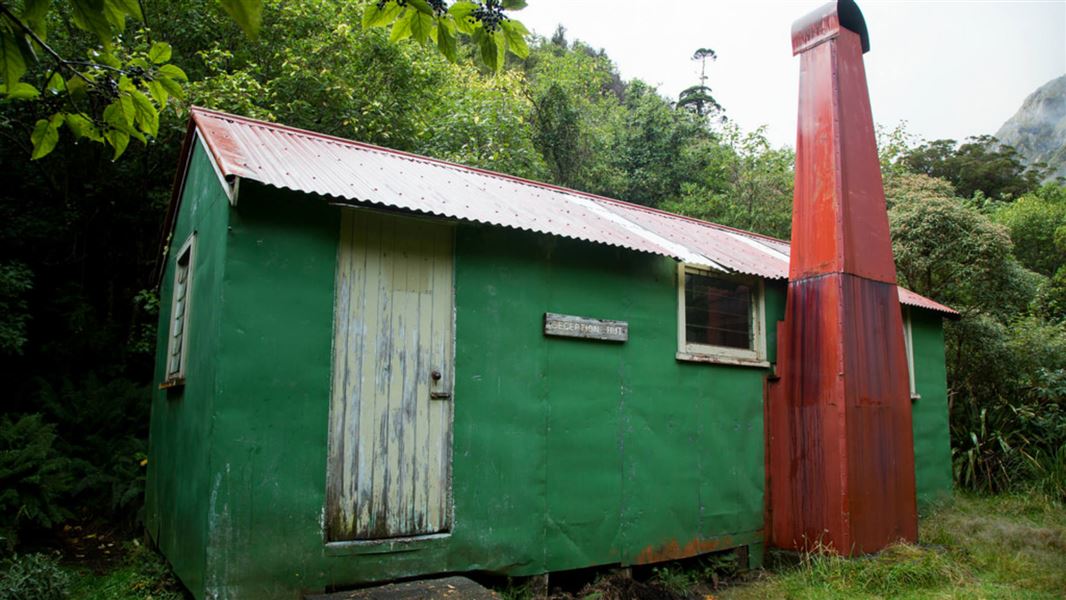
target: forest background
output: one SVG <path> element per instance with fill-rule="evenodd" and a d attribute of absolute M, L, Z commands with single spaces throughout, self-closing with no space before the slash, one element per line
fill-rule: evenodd
<path fill-rule="evenodd" d="M 507 29 L 511 53 L 477 42 L 443 48 L 436 35 L 396 42 L 395 27 L 363 27 L 365 13 L 379 3 L 332 0 L 263 3 L 258 35 L 249 38 L 215 0 L 124 2 L 126 27 L 107 39 L 78 24 L 80 1 L 58 2 L 40 16 L 49 48 L 72 63 L 86 56 L 88 79 L 61 65 L 11 70 L 13 20 L 41 3 L 1 0 L 4 97 L 0 102 L 0 354 L 0 557 L 51 545 L 70 526 L 136 532 L 143 498 L 149 401 L 158 316 L 153 274 L 189 105 L 195 104 L 571 187 L 788 239 L 791 217 L 794 152 L 772 146 L 761 131 L 740 131 L 703 80 L 676 99 L 665 98 L 642 80 L 623 80 L 608 55 L 558 31 L 546 39 Z M 1062 501 L 1066 493 L 1066 188 L 988 135 L 964 140 L 917 140 L 901 125 L 878 135 L 900 284 L 958 309 L 962 318 L 945 322 L 953 457 L 957 486 L 983 492 L 1037 488 Z M 125 96 L 137 101 L 126 125 L 118 116 Z M 693 48 L 695 60 L 714 60 L 713 50 Z M 79 96 L 78 77 L 92 84 Z M 151 111 L 133 93 L 139 85 Z"/>

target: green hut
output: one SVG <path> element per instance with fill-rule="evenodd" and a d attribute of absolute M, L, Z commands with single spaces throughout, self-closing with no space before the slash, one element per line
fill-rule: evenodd
<path fill-rule="evenodd" d="M 784 314 L 789 248 L 787 242 L 589 194 L 213 111 L 194 108 L 166 226 L 160 281 L 161 316 L 147 486 L 146 528 L 196 598 L 297 598 L 302 593 L 433 574 L 478 571 L 520 576 L 607 564 L 643 564 L 742 547 L 753 565 L 761 561 L 765 529 L 764 388 L 775 372 L 776 324 Z M 951 492 L 942 319 L 952 310 L 901 288 L 911 369 L 918 502 Z"/>

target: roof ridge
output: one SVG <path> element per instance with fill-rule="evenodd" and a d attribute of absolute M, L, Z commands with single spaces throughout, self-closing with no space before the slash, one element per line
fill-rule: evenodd
<path fill-rule="evenodd" d="M 651 214 L 667 217 L 758 239 L 781 243 L 790 246 L 789 241 L 762 234 L 667 211 L 660 209 L 563 186 L 533 180 L 505 173 L 394 149 L 355 140 L 234 114 L 193 105 L 189 112 L 194 119 L 200 113 L 214 117 L 287 132 L 292 134 L 348 146 L 354 146 L 375 152 L 394 155 L 436 166 L 477 173 L 482 175 L 510 181 L 532 187 L 579 195 L 598 201 Z"/>

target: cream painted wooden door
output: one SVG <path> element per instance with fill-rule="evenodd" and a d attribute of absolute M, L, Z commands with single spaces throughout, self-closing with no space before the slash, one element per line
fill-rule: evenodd
<path fill-rule="evenodd" d="M 451 437 L 454 330 L 452 228 L 446 224 L 385 215 L 359 209 L 343 209 L 336 279 L 332 388 L 328 457 L 326 523 L 328 541 L 379 539 L 434 534 L 450 530 Z"/>

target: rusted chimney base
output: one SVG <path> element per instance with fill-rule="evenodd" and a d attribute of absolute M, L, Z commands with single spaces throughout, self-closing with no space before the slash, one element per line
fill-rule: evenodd
<path fill-rule="evenodd" d="M 848 274 L 833 273 L 790 283 L 785 321 L 779 329 L 778 354 L 780 379 L 771 385 L 766 413 L 769 450 L 770 543 L 775 547 L 804 550 L 827 547 L 844 554 L 875 552 L 898 540 L 917 541 L 917 524 L 912 431 L 906 357 L 903 347 L 891 341 L 903 331 L 896 286 Z"/>

